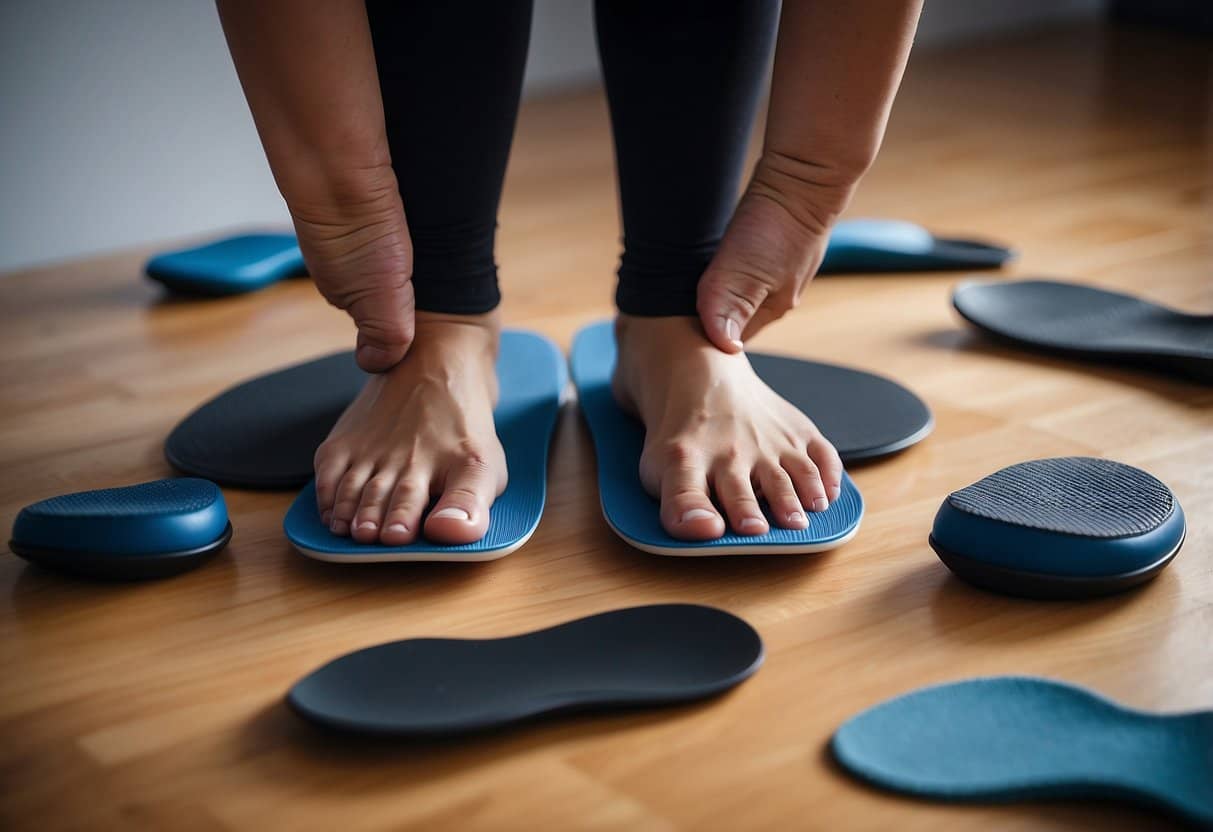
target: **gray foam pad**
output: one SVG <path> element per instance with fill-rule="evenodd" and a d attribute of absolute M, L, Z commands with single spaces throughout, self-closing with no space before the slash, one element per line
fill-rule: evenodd
<path fill-rule="evenodd" d="M 953 306 L 968 322 L 988 334 L 1023 347 L 1049 353 L 1176 374 L 1213 385 L 1213 316 L 1187 314 L 1131 296 L 1083 285 L 1043 280 L 1027 280 L 1011 282 L 962 284 L 953 291 Z"/>

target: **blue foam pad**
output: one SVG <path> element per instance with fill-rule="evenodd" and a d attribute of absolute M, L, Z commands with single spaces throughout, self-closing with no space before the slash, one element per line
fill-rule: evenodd
<path fill-rule="evenodd" d="M 164 253 L 152 258 L 145 267 L 147 276 L 176 291 L 204 295 L 228 295 L 256 291 L 282 279 L 305 273 L 304 260 L 293 234 L 252 234 L 224 238 L 202 246 Z"/>
<path fill-rule="evenodd" d="M 831 752 L 844 769 L 872 785 L 898 792 L 948 801 L 1016 801 L 1032 799 L 1118 800 L 1171 811 L 1203 826 L 1213 826 L 1213 712 L 1163 715 L 1131 710 L 1081 688 L 1049 680 L 1023 677 L 995 677 L 969 680 L 917 690 L 872 707 L 845 722 L 832 737 Z"/>
<path fill-rule="evenodd" d="M 1028 461 L 1010 466 L 948 496 L 936 515 L 930 541 L 942 560 L 959 576 L 982 587 L 1012 594 L 1046 597 L 1074 597 L 1105 594 L 1138 585 L 1155 577 L 1178 553 L 1186 534 L 1185 514 L 1170 489 L 1145 471 L 1110 460 L 1084 457 L 1067 457 Z"/>
<path fill-rule="evenodd" d="M 906 221 L 883 219 L 856 219 L 840 221 L 832 231 L 819 273 L 902 271 L 926 271 L 964 269 L 999 268 L 1015 257 L 1014 252 L 1002 246 L 985 242 L 937 237 L 918 225 Z"/>
<path fill-rule="evenodd" d="M 494 415 L 497 432 L 505 451 L 508 471 L 508 486 L 492 505 L 487 535 L 473 544 L 440 545 L 421 538 L 405 546 L 359 543 L 350 538 L 335 535 L 321 522 L 316 504 L 314 480 L 299 494 L 286 515 L 283 527 L 287 537 L 305 555 L 322 560 L 345 563 L 397 561 L 483 561 L 502 557 L 517 549 L 531 536 L 539 522 L 545 504 L 548 451 L 567 378 L 565 362 L 558 348 L 550 340 L 530 332 L 506 331 L 502 336 L 497 368 L 501 394 Z"/>
<path fill-rule="evenodd" d="M 597 460 L 600 497 L 604 516 L 616 533 L 636 548 L 657 554 L 690 556 L 704 555 L 809 553 L 828 550 L 844 544 L 856 534 L 864 511 L 863 499 L 849 476 L 844 474 L 840 497 L 824 512 L 808 513 L 809 527 L 801 530 L 782 529 L 771 522 L 769 533 L 759 536 L 740 535 L 729 532 L 713 541 L 683 541 L 669 535 L 660 524 L 660 502 L 646 493 L 639 478 L 639 462 L 644 440 L 644 425 L 616 405 L 609 383 L 617 355 L 612 323 L 604 321 L 581 330 L 575 338 L 571 359 L 572 374 L 580 404 L 593 437 Z"/>
<path fill-rule="evenodd" d="M 23 508 L 14 523 L 10 545 L 15 554 L 50 568 L 102 577 L 133 578 L 171 574 L 195 565 L 224 546 L 232 533 L 221 489 L 207 480 L 190 478 L 160 480 L 124 487 L 80 492 L 47 499 Z"/>

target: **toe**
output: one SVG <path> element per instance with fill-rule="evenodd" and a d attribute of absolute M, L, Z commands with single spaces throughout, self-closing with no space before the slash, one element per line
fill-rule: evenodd
<path fill-rule="evenodd" d="M 348 468 L 349 460 L 347 453 L 325 442 L 318 450 L 314 459 L 314 466 L 316 481 L 316 490 L 317 508 L 323 523 L 327 526 L 331 521 L 331 516 L 338 485 Z"/>
<path fill-rule="evenodd" d="M 725 531 L 725 522 L 713 505 L 709 497 L 706 473 L 692 460 L 683 460 L 676 465 L 666 470 L 661 483 L 661 518 L 663 527 L 674 537 L 687 540 L 709 540 L 721 537 Z"/>
<path fill-rule="evenodd" d="M 781 461 L 782 466 L 790 477 L 802 506 L 809 511 L 817 512 L 824 511 L 828 506 L 827 494 L 823 485 L 820 472 L 816 464 L 807 454 L 795 453 L 784 457 Z"/>
<path fill-rule="evenodd" d="M 472 458 L 461 463 L 446 479 L 442 495 L 426 519 L 424 527 L 426 537 L 436 542 L 455 545 L 470 543 L 480 540 L 486 533 L 489 520 L 489 508 L 497 491 L 495 472 L 490 464 L 479 458 Z"/>
<path fill-rule="evenodd" d="M 416 472 L 411 472 L 409 478 L 402 478 L 398 480 L 388 502 L 388 507 L 381 523 L 380 539 L 382 543 L 396 546 L 407 545 L 415 540 L 421 525 L 421 515 L 429 499 L 430 490 L 428 477 L 424 478 L 419 477 Z"/>
<path fill-rule="evenodd" d="M 347 536 L 356 511 L 360 503 L 363 489 L 372 472 L 370 465 L 355 465 L 345 472 L 336 488 L 331 520 L 329 524 L 330 531 L 335 535 Z"/>
<path fill-rule="evenodd" d="M 790 476 L 784 469 L 774 464 L 768 464 L 761 467 L 758 472 L 758 479 L 764 496 L 776 525 L 789 529 L 803 529 L 809 524 Z"/>
<path fill-rule="evenodd" d="M 840 496 L 843 468 L 843 464 L 837 451 L 832 444 L 818 433 L 810 442 L 808 446 L 808 454 L 818 468 L 829 502 L 833 503 Z"/>
<path fill-rule="evenodd" d="M 728 518 L 730 527 L 738 534 L 747 535 L 761 535 L 769 532 L 769 526 L 761 510 L 753 489 L 749 470 L 732 465 L 716 472 L 713 483 L 716 495 Z"/>
<path fill-rule="evenodd" d="M 351 525 L 351 536 L 360 543 L 373 543 L 378 539 L 388 499 L 394 487 L 397 475 L 395 470 L 376 472 L 368 481 L 363 489 L 358 507 Z"/>

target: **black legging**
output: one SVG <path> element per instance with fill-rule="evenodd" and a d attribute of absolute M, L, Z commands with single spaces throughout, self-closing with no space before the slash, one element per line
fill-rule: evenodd
<path fill-rule="evenodd" d="M 595 7 L 596 30 L 615 142 L 624 237 L 616 301 L 621 312 L 644 316 L 695 315 L 697 282 L 717 248 L 736 202 L 746 149 L 777 24 L 779 0 L 597 0 Z M 532 14 L 532 0 L 422 3 L 397 0 L 368 0 L 367 4 L 383 98 L 390 149 L 414 247 L 414 290 L 419 310 L 465 314 L 487 313 L 500 301 L 494 250 L 496 216 L 518 107 Z"/>

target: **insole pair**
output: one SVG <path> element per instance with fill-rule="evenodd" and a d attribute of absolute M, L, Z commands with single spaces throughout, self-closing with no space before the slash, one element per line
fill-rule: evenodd
<path fill-rule="evenodd" d="M 315 449 L 366 379 L 345 352 L 281 371 L 235 387 L 195 411 L 174 430 L 166 444 L 166 456 L 176 468 L 230 485 L 260 487 L 296 487 L 310 480 Z M 504 555 L 521 545 L 537 526 L 545 499 L 547 450 L 566 381 L 565 362 L 555 346 L 538 335 L 507 331 L 503 336 L 497 369 L 502 393 L 494 418 L 507 456 L 509 484 L 492 508 L 488 536 L 475 544 L 443 547 L 421 539 L 404 547 L 361 543 L 331 534 L 319 519 L 312 485 L 307 486 L 289 510 L 284 526 L 289 539 L 306 555 L 341 562 L 396 560 L 486 560 Z M 583 330 L 576 339 L 571 362 L 582 410 L 594 437 L 599 467 L 599 487 L 604 513 L 614 530 L 638 548 L 666 554 L 703 554 L 813 552 L 840 545 L 857 531 L 864 502 L 848 477 L 840 497 L 826 512 L 812 513 L 807 530 L 777 529 L 761 536 L 728 535 L 715 541 L 692 543 L 671 538 L 660 526 L 658 501 L 645 494 L 637 474 L 644 428 L 616 406 L 608 388 L 616 351 L 611 324 L 601 323 Z M 775 390 L 808 413 L 848 462 L 898 451 L 924 437 L 933 425 L 930 412 L 918 397 L 890 380 L 860 371 L 777 356 L 753 355 L 752 364 Z"/>
<path fill-rule="evenodd" d="M 842 221 L 833 229 L 820 271 L 824 273 L 997 268 L 1013 257 L 1011 250 L 989 243 L 940 237 L 915 224 L 898 220 L 859 219 Z M 304 261 L 294 234 L 270 233 L 227 237 L 204 245 L 163 253 L 151 259 L 145 267 L 148 276 L 173 290 L 194 295 L 227 295 L 256 291 L 282 279 L 305 274 Z"/>

